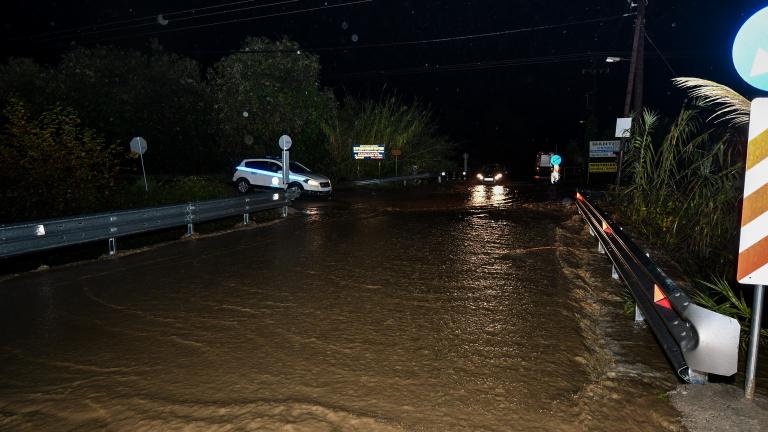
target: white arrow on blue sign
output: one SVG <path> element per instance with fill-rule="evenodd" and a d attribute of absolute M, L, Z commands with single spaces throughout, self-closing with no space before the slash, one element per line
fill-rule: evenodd
<path fill-rule="evenodd" d="M 553 155 L 551 158 L 551 164 L 554 165 L 560 165 L 562 161 L 562 160 L 561 156 L 557 155 Z"/>
<path fill-rule="evenodd" d="M 739 31 L 734 42 L 732 54 L 734 65 L 740 76 L 749 84 L 759 89 L 768 91 L 768 6 L 756 13 L 745 22 Z"/>

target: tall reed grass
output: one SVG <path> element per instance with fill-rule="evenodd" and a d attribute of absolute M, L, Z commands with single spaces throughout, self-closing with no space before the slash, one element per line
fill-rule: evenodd
<path fill-rule="evenodd" d="M 743 165 L 736 149 L 730 145 L 732 135 L 727 128 L 712 129 L 700 118 L 700 111 L 694 108 L 685 108 L 664 132 L 658 115 L 647 110 L 638 118 L 627 150 L 624 168 L 630 180 L 629 185 L 619 191 L 623 212 L 646 237 L 676 254 L 695 267 L 720 274 L 732 266 L 739 227 L 738 212 L 743 174 Z"/>
<path fill-rule="evenodd" d="M 360 102 L 350 98 L 345 99 L 336 117 L 324 124 L 323 129 L 329 141 L 329 152 L 334 163 L 335 175 L 342 177 L 356 177 L 359 169 L 362 176 L 373 176 L 378 169 L 377 162 L 356 162 L 351 159 L 353 144 L 367 145 L 382 144 L 386 146 L 387 157 L 383 164 L 383 174 L 393 174 L 395 160 L 391 156 L 391 150 L 395 149 L 400 150 L 399 162 L 399 173 L 404 174 L 406 166 L 417 166 L 421 169 L 437 167 L 446 163 L 450 155 L 451 146 L 447 139 L 438 135 L 430 109 L 418 103 L 407 105 L 399 97 L 390 97 L 375 101 Z"/>

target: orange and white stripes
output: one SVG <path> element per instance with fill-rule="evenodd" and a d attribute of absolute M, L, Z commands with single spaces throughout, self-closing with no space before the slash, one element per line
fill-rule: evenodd
<path fill-rule="evenodd" d="M 752 101 L 746 168 L 737 275 L 737 279 L 741 284 L 768 285 L 768 98 L 759 98 Z"/>

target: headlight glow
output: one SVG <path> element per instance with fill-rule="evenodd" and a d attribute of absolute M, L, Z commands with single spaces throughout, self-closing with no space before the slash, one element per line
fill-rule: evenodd
<path fill-rule="evenodd" d="M 307 182 L 310 186 L 314 186 L 316 187 L 320 186 L 320 183 L 318 181 L 311 179 L 310 178 Z"/>
<path fill-rule="evenodd" d="M 501 173 L 497 173 L 499 174 L 496 174 L 494 178 L 495 180 L 499 180 L 503 177 Z"/>
<path fill-rule="evenodd" d="M 483 178 L 482 174 L 479 173 L 476 175 L 477 179 L 482 180 Z"/>

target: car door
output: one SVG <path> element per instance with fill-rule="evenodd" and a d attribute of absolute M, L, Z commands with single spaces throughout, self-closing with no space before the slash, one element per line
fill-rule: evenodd
<path fill-rule="evenodd" d="M 268 186 L 275 187 L 283 187 L 282 176 L 282 165 L 279 163 L 271 161 L 268 161 L 268 172 L 274 173 L 267 179 L 269 182 Z"/>
<path fill-rule="evenodd" d="M 248 161 L 244 163 L 246 170 L 241 171 L 241 175 L 247 179 L 251 185 L 260 185 L 261 181 L 260 176 L 257 171 L 263 169 L 259 161 Z"/>

